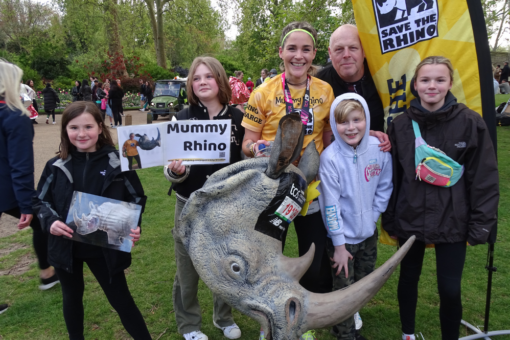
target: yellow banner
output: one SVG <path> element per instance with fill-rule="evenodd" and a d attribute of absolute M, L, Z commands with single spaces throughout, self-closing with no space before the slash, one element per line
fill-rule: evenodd
<path fill-rule="evenodd" d="M 438 55 L 451 59 L 455 71 L 452 92 L 459 102 L 466 104 L 471 109 L 482 114 L 478 60 L 468 6 L 465 0 L 353 0 L 354 14 L 367 61 L 385 111 L 385 130 L 393 118 L 404 112 L 414 98 L 409 88 L 417 64 L 427 56 Z"/>

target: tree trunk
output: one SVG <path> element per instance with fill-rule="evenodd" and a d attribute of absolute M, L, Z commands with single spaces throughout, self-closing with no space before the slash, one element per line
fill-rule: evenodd
<path fill-rule="evenodd" d="M 124 61 L 124 57 L 121 44 L 120 39 L 118 24 L 117 0 L 107 0 L 104 2 L 105 6 L 105 10 L 108 14 L 106 17 L 106 24 L 108 39 L 109 53 L 115 57 L 113 58 L 118 58 L 116 61 L 119 65 L 117 69 L 117 74 L 114 76 L 129 78 L 125 65 Z"/>
<path fill-rule="evenodd" d="M 164 0 L 156 0 L 157 18 L 157 38 L 156 45 L 157 59 L 158 65 L 165 69 L 167 68 L 166 61 L 166 57 L 164 41 L 163 13 L 163 9 L 165 2 Z"/>
<path fill-rule="evenodd" d="M 503 28 L 504 24 L 505 24 L 506 18 L 508 14 L 507 9 L 507 5 L 509 0 L 505 0 L 504 5 L 502 11 L 502 17 L 500 25 L 498 32 L 493 49 L 493 51 L 496 51 Z"/>

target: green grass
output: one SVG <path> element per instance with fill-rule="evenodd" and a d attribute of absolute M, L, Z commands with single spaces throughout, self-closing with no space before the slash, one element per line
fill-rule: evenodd
<path fill-rule="evenodd" d="M 143 218 L 143 229 L 141 239 L 133 250 L 133 263 L 126 273 L 131 292 L 144 317 L 154 339 L 183 339 L 177 332 L 172 303 L 172 285 L 175 272 L 175 266 L 171 231 L 173 227 L 175 196 L 167 196 L 169 184 L 164 178 L 161 166 L 138 171 L 148 198 L 147 206 Z M 38 291 L 38 267 L 33 263 L 29 271 L 19 276 L 0 276 L 0 303 L 8 302 L 12 307 L 0 317 L 0 339 L 66 339 L 67 335 L 62 313 L 62 298 L 59 286 L 45 292 Z M 506 207 L 510 206 L 510 127 L 498 127 L 498 138 L 501 197 L 500 201 L 498 242 L 495 246 L 495 265 L 498 269 L 493 282 L 490 330 L 510 329 L 510 283 L 508 274 L 510 270 L 510 210 Z M 401 339 L 396 289 L 398 274 L 398 269 L 381 290 L 360 312 L 364 322 L 363 335 L 368 339 Z M 85 269 L 86 288 L 84 297 L 85 311 L 85 339 L 130 339 L 90 271 Z M 486 266 L 487 245 L 468 248 L 463 278 L 463 319 L 475 325 L 483 325 L 487 278 Z M 439 300 L 437 290 L 434 251 L 429 249 L 426 253 L 420 284 L 416 324 L 427 340 L 440 339 L 439 312 Z M 27 230 L 0 239 L 0 251 L 15 244 L 28 246 L 0 258 L 0 271 L 13 265 L 23 256 L 33 252 L 31 245 L 31 232 Z M 224 339 L 222 333 L 212 326 L 212 295 L 204 284 L 200 283 L 199 298 L 203 314 L 203 331 L 211 339 Z M 258 339 L 259 324 L 234 310 L 234 318 L 243 331 L 243 339 Z M 285 252 L 287 256 L 297 256 L 297 240 L 293 228 L 288 235 Z M 396 251 L 392 247 L 379 244 L 378 267 Z M 327 330 L 318 330 L 317 335 L 319 339 L 333 339 Z M 461 326 L 461 335 L 468 335 L 466 329 Z M 509 339 L 510 335 L 492 339 Z"/>

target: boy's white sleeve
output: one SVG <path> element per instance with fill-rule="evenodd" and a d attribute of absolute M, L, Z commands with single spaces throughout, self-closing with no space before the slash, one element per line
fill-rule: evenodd
<path fill-rule="evenodd" d="M 343 245 L 345 241 L 343 221 L 341 217 L 339 200 L 341 191 L 341 185 L 333 168 L 327 169 L 329 165 L 327 160 L 321 160 L 319 171 L 319 175 L 320 183 L 318 188 L 320 193 L 319 200 L 323 220 L 328 233 L 332 240 L 334 246 Z"/>
<path fill-rule="evenodd" d="M 372 210 L 374 215 L 374 222 L 378 221 L 380 214 L 386 211 L 392 192 L 393 188 L 392 174 L 392 158 L 390 152 L 380 152 L 383 153 L 383 162 L 381 170 L 379 182 L 375 192 Z"/>

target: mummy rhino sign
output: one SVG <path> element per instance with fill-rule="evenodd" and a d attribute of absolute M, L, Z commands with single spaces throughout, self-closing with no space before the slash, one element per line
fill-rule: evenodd
<path fill-rule="evenodd" d="M 306 185 L 315 178 L 319 164 L 319 155 L 313 142 L 308 145 L 297 167 L 291 164 L 299 155 L 302 148 L 304 129 L 298 114 L 290 114 L 281 119 L 270 158 L 258 158 L 235 163 L 213 174 L 202 188 L 192 194 L 182 212 L 178 229 L 174 236 L 180 238 L 187 250 L 199 275 L 208 287 L 235 308 L 259 322 L 264 330 L 266 339 L 282 339 L 295 340 L 308 330 L 331 326 L 353 315 L 374 296 L 395 269 L 413 242 L 414 238 L 403 246 L 392 258 L 370 275 L 348 288 L 328 294 L 317 294 L 309 292 L 299 285 L 299 281 L 313 260 L 314 246 L 301 258 L 290 258 L 282 255 L 281 235 L 291 221 L 293 208 L 301 209 Z M 290 199 L 290 211 L 285 210 Z"/>

